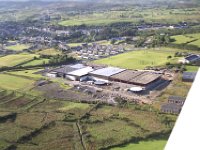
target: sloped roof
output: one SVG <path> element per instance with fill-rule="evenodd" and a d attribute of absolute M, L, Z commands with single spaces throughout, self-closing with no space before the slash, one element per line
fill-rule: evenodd
<path fill-rule="evenodd" d="M 79 69 L 68 73 L 68 75 L 81 76 L 87 75 L 88 73 L 94 70 L 92 67 L 84 67 L 86 68 Z"/>
<path fill-rule="evenodd" d="M 123 69 L 115 67 L 106 67 L 108 68 L 104 68 L 96 70 L 92 72 L 91 73 L 91 74 L 104 76 L 109 77 L 118 73 L 125 71 L 127 69 Z"/>

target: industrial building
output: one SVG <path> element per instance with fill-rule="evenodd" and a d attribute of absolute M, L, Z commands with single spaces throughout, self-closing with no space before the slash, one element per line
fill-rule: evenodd
<path fill-rule="evenodd" d="M 193 82 L 195 78 L 197 73 L 195 72 L 184 72 L 182 76 L 182 81 L 187 82 Z"/>
<path fill-rule="evenodd" d="M 127 69 L 123 69 L 115 67 L 108 67 L 106 68 L 102 68 L 89 73 L 89 74 L 93 80 L 110 81 L 109 80 L 112 75 L 113 75 L 117 74 L 126 70 Z"/>
<path fill-rule="evenodd" d="M 160 79 L 161 75 L 162 74 L 158 74 L 150 72 L 138 71 L 131 70 L 127 70 L 122 72 L 121 72 L 117 74 L 111 76 L 110 79 L 112 81 L 121 82 L 123 83 L 132 84 L 140 86 L 145 86 L 150 84 Z"/>

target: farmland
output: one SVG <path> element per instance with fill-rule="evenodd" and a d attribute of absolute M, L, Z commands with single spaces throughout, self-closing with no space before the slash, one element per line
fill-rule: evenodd
<path fill-rule="evenodd" d="M 2 57 L 0 57 L 0 67 L 6 67 L 4 66 L 8 67 L 12 67 L 23 63 L 28 61 L 33 60 L 33 58 L 38 56 L 39 55 L 31 54 L 18 54 L 14 55 L 9 55 Z"/>
<path fill-rule="evenodd" d="M 33 60 L 22 65 L 24 67 L 31 66 L 35 66 L 44 64 L 48 64 L 49 60 L 50 59 L 37 59 Z"/>
<path fill-rule="evenodd" d="M 37 52 L 36 54 L 45 55 L 55 55 L 62 54 L 62 52 L 56 49 L 52 48 L 48 49 L 45 49 Z"/>
<path fill-rule="evenodd" d="M 179 44 L 184 44 L 193 45 L 199 47 L 200 47 L 200 34 L 198 33 L 196 34 L 188 34 L 182 35 L 172 36 L 172 39 L 176 40 L 172 43 Z"/>
<path fill-rule="evenodd" d="M 107 58 L 94 61 L 94 63 L 100 64 L 104 64 L 113 66 L 125 68 L 130 69 L 143 69 L 150 66 L 163 66 L 168 62 L 172 63 L 176 63 L 178 60 L 178 58 L 173 57 L 175 53 L 177 50 L 170 49 L 164 48 L 160 48 L 158 49 L 149 49 L 136 51 L 132 51 L 127 53 L 121 54 L 114 56 L 109 57 Z M 173 56 L 172 57 L 171 59 L 166 58 L 169 56 Z"/>
<path fill-rule="evenodd" d="M 25 49 L 27 49 L 31 46 L 23 44 L 22 44 L 16 44 L 18 45 L 7 46 L 6 49 L 16 51 L 21 51 Z"/>

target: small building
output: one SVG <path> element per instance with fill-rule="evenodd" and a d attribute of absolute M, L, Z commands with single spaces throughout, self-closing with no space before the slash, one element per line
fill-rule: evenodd
<path fill-rule="evenodd" d="M 57 73 L 57 77 L 61 77 L 65 78 L 66 75 L 70 72 L 77 70 L 77 68 L 74 68 L 68 65 L 64 66 L 60 68 L 55 69 L 52 71 Z"/>
<path fill-rule="evenodd" d="M 174 114 L 179 114 L 182 108 L 182 106 L 180 105 L 175 104 L 171 103 L 167 103 L 167 104 L 162 105 L 161 110 L 161 112 L 165 113 Z"/>
<path fill-rule="evenodd" d="M 169 96 L 168 100 L 168 104 L 169 103 L 175 104 L 183 106 L 185 101 L 185 98 L 184 97 L 176 96 Z"/>
<path fill-rule="evenodd" d="M 200 60 L 200 56 L 198 55 L 193 54 L 191 55 L 190 55 L 186 57 L 179 60 L 179 62 L 184 64 L 195 63 L 195 62 Z"/>
<path fill-rule="evenodd" d="M 182 76 L 182 81 L 185 82 L 193 82 L 195 78 L 197 73 L 195 72 L 184 72 Z"/>
<path fill-rule="evenodd" d="M 67 73 L 68 74 L 64 77 L 68 79 L 69 79 L 73 81 L 83 81 L 88 79 L 88 73 L 94 70 L 92 67 L 86 67 L 81 69 L 80 69 Z"/>

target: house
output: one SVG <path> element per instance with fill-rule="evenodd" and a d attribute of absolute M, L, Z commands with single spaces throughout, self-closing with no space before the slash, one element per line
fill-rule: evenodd
<path fill-rule="evenodd" d="M 168 103 L 175 104 L 183 106 L 185 101 L 185 98 L 184 97 L 176 96 L 169 96 L 168 101 Z"/>
<path fill-rule="evenodd" d="M 193 82 L 195 78 L 197 73 L 195 72 L 184 72 L 182 76 L 182 81 L 185 82 Z"/>
<path fill-rule="evenodd" d="M 179 114 L 182 108 L 182 106 L 180 105 L 171 103 L 167 103 L 167 104 L 162 105 L 161 110 L 161 112 L 166 113 L 175 114 Z"/>
<path fill-rule="evenodd" d="M 186 57 L 179 60 L 180 63 L 185 64 L 194 63 L 198 61 L 200 61 L 200 56 L 198 55 L 193 54 L 191 55 L 190 55 Z"/>
<path fill-rule="evenodd" d="M 66 74 L 65 78 L 69 79 L 73 81 L 82 81 L 87 80 L 88 76 L 88 73 L 94 70 L 92 67 L 86 67 L 81 69 L 80 69 L 70 72 Z"/>

